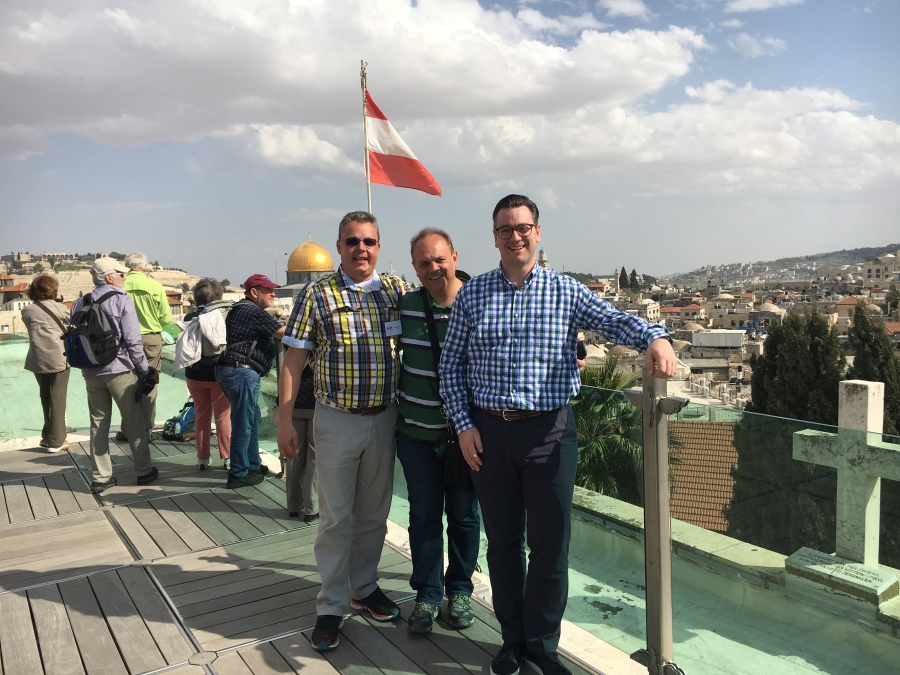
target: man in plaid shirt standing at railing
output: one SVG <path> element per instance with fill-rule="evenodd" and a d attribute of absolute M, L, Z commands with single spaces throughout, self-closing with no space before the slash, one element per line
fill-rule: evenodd
<path fill-rule="evenodd" d="M 468 282 L 456 296 L 439 368 L 441 397 L 458 433 L 462 453 L 471 468 L 488 540 L 487 554 L 495 614 L 502 627 L 503 646 L 491 664 L 492 675 L 516 675 L 524 657 L 545 675 L 571 675 L 556 655 L 567 596 L 571 504 L 577 463 L 577 437 L 569 400 L 579 391 L 580 381 L 576 358 L 577 333 L 582 329 L 595 331 L 620 344 L 646 350 L 646 366 L 655 377 L 670 377 L 678 364 L 665 327 L 617 310 L 574 279 L 536 266 L 535 261 L 540 232 L 538 207 L 524 195 L 510 195 L 499 201 L 493 212 L 494 245 L 500 250 L 500 267 Z M 530 552 L 526 574 L 525 529 Z"/>
<path fill-rule="evenodd" d="M 279 381 L 279 400 L 283 410 L 292 410 L 304 367 L 310 357 L 315 376 L 316 405 L 312 427 L 317 456 L 320 523 L 314 551 L 323 586 L 317 598 L 317 622 L 310 639 L 316 650 L 334 649 L 338 644 L 340 623 L 347 605 L 369 612 L 376 621 L 390 621 L 399 616 L 399 607 L 379 590 L 377 570 L 383 546 L 392 494 L 395 451 L 394 435 L 398 411 L 396 398 L 399 373 L 396 343 L 401 330 L 399 308 L 403 289 L 401 279 L 374 271 L 380 247 L 377 220 L 368 212 L 351 212 L 340 221 L 337 247 L 342 264 L 336 273 L 309 285 L 297 298 L 282 343 L 288 347 Z M 296 458 L 298 443 L 290 415 L 280 416 L 277 443 L 285 457 Z"/>

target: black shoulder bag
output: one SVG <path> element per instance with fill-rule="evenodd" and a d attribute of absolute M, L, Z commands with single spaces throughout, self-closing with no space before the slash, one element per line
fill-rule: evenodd
<path fill-rule="evenodd" d="M 459 488 L 474 492 L 475 490 L 471 475 L 471 470 L 462 455 L 458 437 L 452 422 L 449 418 L 447 422 L 448 432 L 442 455 L 444 467 L 444 481 L 447 486 Z M 438 337 L 435 320 L 431 306 L 431 300 L 424 286 L 420 292 L 422 297 L 425 316 L 433 353 L 436 372 L 441 356 L 441 349 Z"/>

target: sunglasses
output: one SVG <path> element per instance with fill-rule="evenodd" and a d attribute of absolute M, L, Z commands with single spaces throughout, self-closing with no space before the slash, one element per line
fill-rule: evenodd
<path fill-rule="evenodd" d="M 373 248 L 379 243 L 377 239 L 371 238 L 365 238 L 361 239 L 356 237 L 349 237 L 343 241 L 347 246 L 352 247 L 356 247 L 362 242 L 366 248 Z"/>

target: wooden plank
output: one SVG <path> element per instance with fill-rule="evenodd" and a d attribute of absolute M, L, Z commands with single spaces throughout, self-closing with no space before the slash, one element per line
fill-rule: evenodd
<path fill-rule="evenodd" d="M 45 476 L 43 480 L 57 513 L 61 515 L 78 512 L 82 510 L 78 502 L 72 492 L 66 479 L 66 474 L 54 474 L 56 475 Z M 77 478 L 78 474 L 74 472 L 67 475 L 73 475 Z"/>
<path fill-rule="evenodd" d="M 128 675 L 128 671 L 124 663 L 89 582 L 86 577 L 60 584 L 59 589 L 68 611 L 68 616 L 83 663 L 88 675 Z"/>
<path fill-rule="evenodd" d="M 81 474 L 76 472 L 63 474 L 72 493 L 82 510 L 92 510 L 97 509 L 100 505 L 97 496 L 90 492 L 89 484 L 87 484 Z"/>
<path fill-rule="evenodd" d="M 176 505 L 209 537 L 219 545 L 238 541 L 239 537 L 224 525 L 216 516 L 205 509 L 196 499 L 194 494 L 172 496 L 172 502 Z"/>
<path fill-rule="evenodd" d="M 7 524 L 9 523 L 9 516 L 6 504 L 5 495 L 1 484 L 0 486 L 0 525 Z"/>
<path fill-rule="evenodd" d="M 39 643 L 39 647 L 46 675 L 84 675 L 84 670 L 73 631 L 58 587 L 55 583 L 28 590 L 27 594 L 30 602 Z"/>
<path fill-rule="evenodd" d="M 298 589 L 283 593 L 276 593 L 263 598 L 257 599 L 253 592 L 241 594 L 239 602 L 225 603 L 225 606 L 214 610 L 203 612 L 194 608 L 190 609 L 195 610 L 190 617 L 183 616 L 186 624 L 192 628 L 202 629 L 229 623 L 229 630 L 233 629 L 244 619 L 271 612 L 315 598 L 319 591 L 320 585 L 307 583 Z"/>
<path fill-rule="evenodd" d="M 178 535 L 160 516 L 148 502 L 140 502 L 128 506 L 134 516 L 156 543 L 166 556 L 186 553 L 191 550 Z"/>
<path fill-rule="evenodd" d="M 327 661 L 321 653 L 313 650 L 308 637 L 302 634 L 298 634 L 274 641 L 271 644 L 292 668 L 296 672 L 305 675 L 339 675 L 333 665 Z"/>
<path fill-rule="evenodd" d="M 47 453 L 44 448 L 25 448 L 0 452 L 0 481 L 4 482 L 17 481 L 38 476 L 42 476 L 65 471 L 72 471 L 74 467 L 66 452 L 54 453 Z"/>
<path fill-rule="evenodd" d="M 8 483 L 3 485 L 9 517 L 10 523 L 15 523 L 29 521 L 33 520 L 34 518 L 24 485 L 20 482 Z"/>
<path fill-rule="evenodd" d="M 163 457 L 180 456 L 182 453 L 174 448 L 167 442 L 161 438 L 150 443 L 151 452 L 151 456 L 155 457 L 159 456 Z"/>
<path fill-rule="evenodd" d="M 260 639 L 267 639 L 279 634 L 297 629 L 298 626 L 309 625 L 315 622 L 315 598 L 308 601 L 283 608 L 267 614 L 254 616 L 244 620 L 237 626 L 219 626 L 204 630 L 193 631 L 195 638 L 208 650 L 217 651 Z"/>
<path fill-rule="evenodd" d="M 286 530 L 278 522 L 274 520 L 267 514 L 259 509 L 251 503 L 242 495 L 237 494 L 235 490 L 229 490 L 219 489 L 211 492 L 231 507 L 234 511 L 242 516 L 255 527 L 265 534 L 274 534 Z"/>
<path fill-rule="evenodd" d="M 267 479 L 258 485 L 244 488 L 240 488 L 235 491 L 256 507 L 264 514 L 275 521 L 279 525 L 282 530 L 290 530 L 308 526 L 308 524 L 298 519 L 289 517 L 287 509 L 258 489 L 261 486 L 271 482 Z"/>
<path fill-rule="evenodd" d="M 295 671 L 270 643 L 264 643 L 238 652 L 245 663 L 250 669 L 254 675 L 293 675 Z"/>
<path fill-rule="evenodd" d="M 218 498 L 216 494 L 209 492 L 197 492 L 192 496 L 209 512 L 213 514 L 220 522 L 240 539 L 246 539 L 259 536 L 263 533 L 260 529 L 251 524 L 234 510 L 224 501 Z"/>
<path fill-rule="evenodd" d="M 480 675 L 488 670 L 492 659 L 496 651 L 492 643 L 482 648 L 469 639 L 469 628 L 462 631 L 452 629 L 443 617 L 447 617 L 446 600 L 441 615 L 433 625 L 432 631 L 428 635 L 428 640 L 474 675 Z M 415 603 L 404 603 L 401 607 L 401 620 L 406 621 L 415 608 Z"/>
<path fill-rule="evenodd" d="M 111 508 L 110 512 L 131 543 L 137 550 L 142 558 L 148 560 L 165 557 L 163 552 L 134 516 L 128 506 Z"/>
<path fill-rule="evenodd" d="M 61 531 L 54 531 L 49 528 L 45 530 L 35 529 L 30 538 L 23 541 L 21 537 L 17 536 L 14 541 L 10 541 L 8 548 L 4 551 L 0 560 L 0 568 L 7 568 L 28 564 L 38 560 L 47 559 L 58 556 L 61 551 L 92 544 L 105 537 L 116 537 L 115 532 L 101 530 L 95 533 L 82 525 L 81 526 Z M 39 523 L 49 525 L 55 522 L 51 519 Z"/>
<path fill-rule="evenodd" d="M 432 642 L 411 633 L 407 630 L 407 622 L 409 614 L 414 610 L 415 603 L 404 603 L 401 607 L 401 618 L 391 622 L 376 622 L 369 617 L 362 617 L 377 634 L 391 643 L 428 675 L 461 675 L 463 668 L 457 661 L 458 655 L 453 651 L 445 652 Z M 489 664 L 490 659 L 481 654 L 482 665 Z M 468 642 L 462 637 L 457 637 L 455 643 Z"/>
<path fill-rule="evenodd" d="M 179 604 L 181 616 L 186 620 L 195 616 L 208 615 L 214 612 L 231 610 L 234 606 L 252 603 L 258 603 L 270 598 L 274 598 L 312 587 L 319 587 L 321 582 L 318 578 L 312 580 L 302 577 L 291 577 L 281 574 L 273 574 L 275 580 L 264 577 L 269 583 L 264 586 L 254 586 L 237 590 L 230 584 L 222 585 L 219 597 L 213 598 L 200 602 Z"/>
<path fill-rule="evenodd" d="M 67 553 L 62 558 L 62 562 L 57 559 L 42 561 L 24 569 L 17 569 L 0 574 L 0 591 L 13 590 L 42 583 L 70 578 L 74 576 L 90 574 L 127 564 L 134 560 L 119 541 L 114 544 L 98 547 L 85 548 L 75 553 Z"/>
<path fill-rule="evenodd" d="M 382 634 L 371 626 L 362 616 L 354 616 L 343 623 L 342 633 L 347 638 L 378 668 L 384 672 L 409 673 L 423 674 L 424 671 Z"/>
<path fill-rule="evenodd" d="M 214 666 L 219 675 L 254 675 L 252 670 L 246 664 L 240 656 L 238 652 L 230 652 L 219 657 L 214 661 Z"/>
<path fill-rule="evenodd" d="M 286 486 L 284 480 L 274 479 L 266 480 L 254 487 L 258 490 L 263 493 L 279 505 L 286 510 Z"/>
<path fill-rule="evenodd" d="M 153 584 L 143 568 L 127 567 L 116 571 L 119 576 L 167 663 L 171 665 L 189 660 L 193 651 L 181 634 L 157 588 Z"/>
<path fill-rule="evenodd" d="M 356 647 L 350 639 L 342 635 L 337 649 L 320 653 L 334 669 L 343 675 L 381 675 L 381 671 L 373 665 L 366 655 Z M 309 640 L 309 633 L 304 636 Z"/>
<path fill-rule="evenodd" d="M 185 514 L 169 498 L 153 500 L 149 503 L 163 519 L 191 550 L 198 550 L 212 547 L 217 544 L 211 539 Z"/>
<path fill-rule="evenodd" d="M 29 603 L 25 593 L 7 593 L 0 595 L 0 654 L 2 658 L 4 673 L 11 675 L 38 673 L 43 673 L 40 655 L 34 631 Z"/>
<path fill-rule="evenodd" d="M 41 519 L 56 516 L 57 511 L 42 477 L 37 477 L 30 479 L 24 480 L 23 484 L 35 519 Z"/>
<path fill-rule="evenodd" d="M 107 622 L 115 638 L 125 662 L 132 673 L 139 673 L 168 665 L 159 650 L 119 577 L 115 572 L 107 572 L 89 577 L 90 584 L 94 591 Z"/>

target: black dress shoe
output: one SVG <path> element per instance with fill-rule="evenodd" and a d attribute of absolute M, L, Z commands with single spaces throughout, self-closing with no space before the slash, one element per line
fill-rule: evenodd
<path fill-rule="evenodd" d="M 299 512 L 297 511 L 290 511 L 289 513 L 289 517 L 295 518 L 299 518 L 300 516 Z"/>
<path fill-rule="evenodd" d="M 137 477 L 137 485 L 146 485 L 151 483 L 155 481 L 159 476 L 159 472 L 157 468 L 153 467 L 150 472 L 144 475 Z"/>
<path fill-rule="evenodd" d="M 117 485 L 117 481 L 115 477 L 111 477 L 108 481 L 105 482 L 93 481 L 90 488 L 92 493 L 96 494 L 100 494 L 108 488 Z"/>
<path fill-rule="evenodd" d="M 314 514 L 308 514 L 303 516 L 303 520 L 308 523 L 317 521 L 320 517 L 318 513 Z"/>

